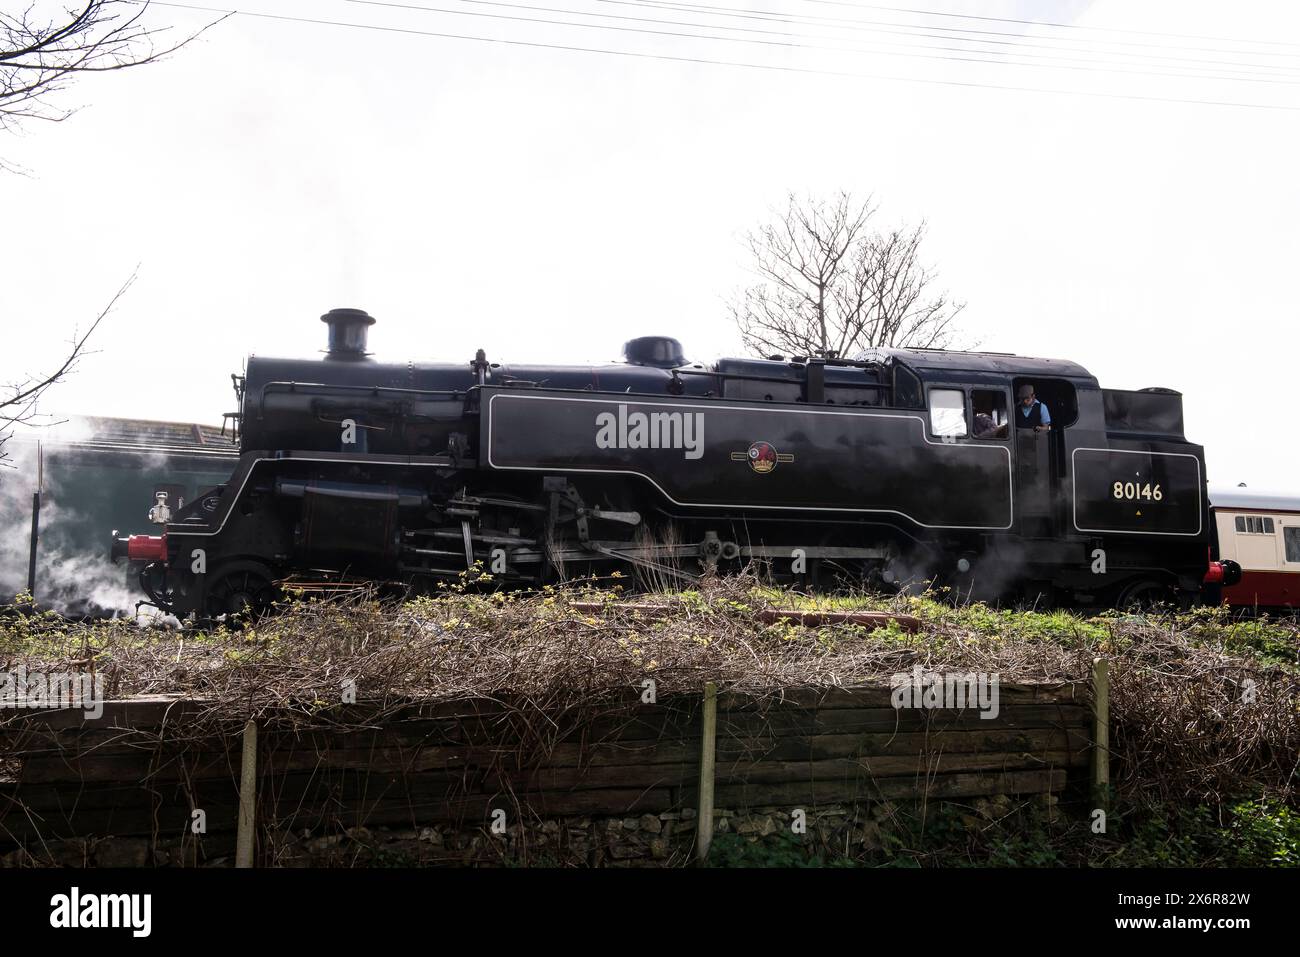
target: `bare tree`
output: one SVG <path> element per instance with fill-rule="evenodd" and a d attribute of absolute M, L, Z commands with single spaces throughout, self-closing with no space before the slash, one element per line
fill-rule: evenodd
<path fill-rule="evenodd" d="M 79 362 L 88 352 L 87 346 L 91 337 L 135 281 L 137 273 L 133 273 L 104 308 L 83 331 L 74 334 L 62 359 L 56 367 L 41 372 L 31 373 L 16 381 L 0 385 L 0 465 L 7 456 L 3 448 L 16 425 L 49 425 L 53 423 L 39 412 L 38 404 L 45 392 L 71 374 Z"/>
<path fill-rule="evenodd" d="M 759 282 L 741 291 L 730 305 L 730 311 L 741 332 L 746 348 L 759 355 L 778 353 L 809 356 L 856 357 L 873 347 L 942 347 L 952 343 L 952 325 L 965 306 L 933 288 L 935 275 L 921 263 L 920 248 L 926 225 L 878 230 L 871 228 L 876 209 L 870 198 L 860 203 L 843 191 L 828 199 L 788 197 L 786 209 L 745 238 Z"/>
<path fill-rule="evenodd" d="M 150 0 L 78 0 L 77 5 L 33 2 L 14 14 L 0 10 L 0 129 L 12 130 L 24 120 L 37 119 L 57 122 L 66 119 L 74 111 L 53 106 L 50 99 L 80 74 L 108 72 L 154 63 L 190 42 L 220 19 L 175 43 L 163 44 L 156 42 L 166 28 L 154 28 L 142 21 Z M 133 274 L 98 315 L 69 342 L 65 355 L 55 368 L 26 375 L 14 382 L 0 383 L 0 463 L 5 459 L 3 448 L 14 427 L 20 424 L 50 424 L 39 412 L 38 403 L 46 391 L 69 375 L 87 352 L 88 341 L 137 277 Z M 21 171 L 0 159 L 0 171 Z"/>
<path fill-rule="evenodd" d="M 0 127 L 10 128 L 26 119 L 62 121 L 74 111 L 53 106 L 49 99 L 81 74 L 114 71 L 153 63 L 184 46 L 214 24 L 171 44 L 157 43 L 167 28 L 151 27 L 142 21 L 150 0 L 78 0 L 76 6 L 33 2 L 18 13 L 0 12 Z M 49 8 L 45 14 L 37 10 Z"/>

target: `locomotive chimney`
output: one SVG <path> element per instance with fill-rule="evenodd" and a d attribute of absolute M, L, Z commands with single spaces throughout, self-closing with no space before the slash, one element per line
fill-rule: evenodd
<path fill-rule="evenodd" d="M 335 359 L 355 359 L 364 358 L 367 354 L 367 329 L 377 321 L 363 310 L 348 308 L 336 308 L 321 316 L 321 321 L 329 325 L 327 357 Z"/>

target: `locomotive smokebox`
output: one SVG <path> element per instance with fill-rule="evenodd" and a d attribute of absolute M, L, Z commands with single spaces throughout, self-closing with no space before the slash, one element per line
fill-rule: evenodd
<path fill-rule="evenodd" d="M 628 364 L 669 369 L 677 367 L 685 364 L 684 352 L 680 342 L 673 338 L 657 336 L 647 336 L 633 339 L 625 343 L 623 350 L 625 360 Z"/>
<path fill-rule="evenodd" d="M 348 308 L 340 308 L 332 310 L 321 316 L 321 321 L 329 325 L 327 356 L 332 359 L 361 359 L 367 355 L 367 343 L 368 327 L 374 324 L 376 320 L 363 310 Z"/>

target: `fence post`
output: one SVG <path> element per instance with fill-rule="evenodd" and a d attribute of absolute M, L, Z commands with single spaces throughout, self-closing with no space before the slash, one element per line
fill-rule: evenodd
<path fill-rule="evenodd" d="M 698 860 L 702 861 L 706 859 L 710 848 L 713 831 L 714 787 L 714 776 L 716 741 L 717 687 L 712 681 L 705 685 L 703 704 L 703 723 L 701 749 L 696 854 Z"/>
<path fill-rule="evenodd" d="M 1110 776 L 1109 771 L 1109 696 L 1108 663 L 1104 658 L 1095 658 L 1093 665 L 1092 676 L 1094 713 L 1092 764 L 1092 783 L 1094 798 L 1103 809 L 1108 806 Z"/>
<path fill-rule="evenodd" d="M 252 868 L 254 860 L 256 783 L 257 725 L 251 718 L 244 726 L 242 740 L 241 778 L 240 783 L 237 840 L 235 867 L 240 868 Z"/>
<path fill-rule="evenodd" d="M 32 511 L 27 589 L 34 602 L 36 593 L 36 581 L 41 503 L 41 494 L 39 490 L 33 493 L 32 502 Z"/>

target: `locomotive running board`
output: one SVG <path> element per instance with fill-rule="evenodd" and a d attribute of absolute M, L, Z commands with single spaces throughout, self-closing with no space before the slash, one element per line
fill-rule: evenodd
<path fill-rule="evenodd" d="M 587 546 L 560 549 L 553 552 L 554 557 L 564 561 L 590 559 L 593 552 L 629 561 L 642 560 L 704 558 L 704 543 L 668 545 L 629 545 L 625 542 L 591 542 Z M 886 548 L 878 548 L 797 546 L 802 556 L 811 559 L 885 559 L 891 556 Z M 792 559 L 795 548 L 790 546 L 739 546 L 739 558 Z M 542 560 L 542 550 L 520 549 L 510 553 L 511 563 L 531 563 Z M 475 535 L 476 541 L 487 541 L 480 535 Z"/>
<path fill-rule="evenodd" d="M 888 549 L 876 547 L 869 548 L 861 547 L 810 547 L 798 546 L 797 550 L 806 558 L 839 559 L 885 559 L 890 557 Z M 740 556 L 750 558 L 779 558 L 790 559 L 794 557 L 791 553 L 797 549 L 787 546 L 740 546 Z"/>

